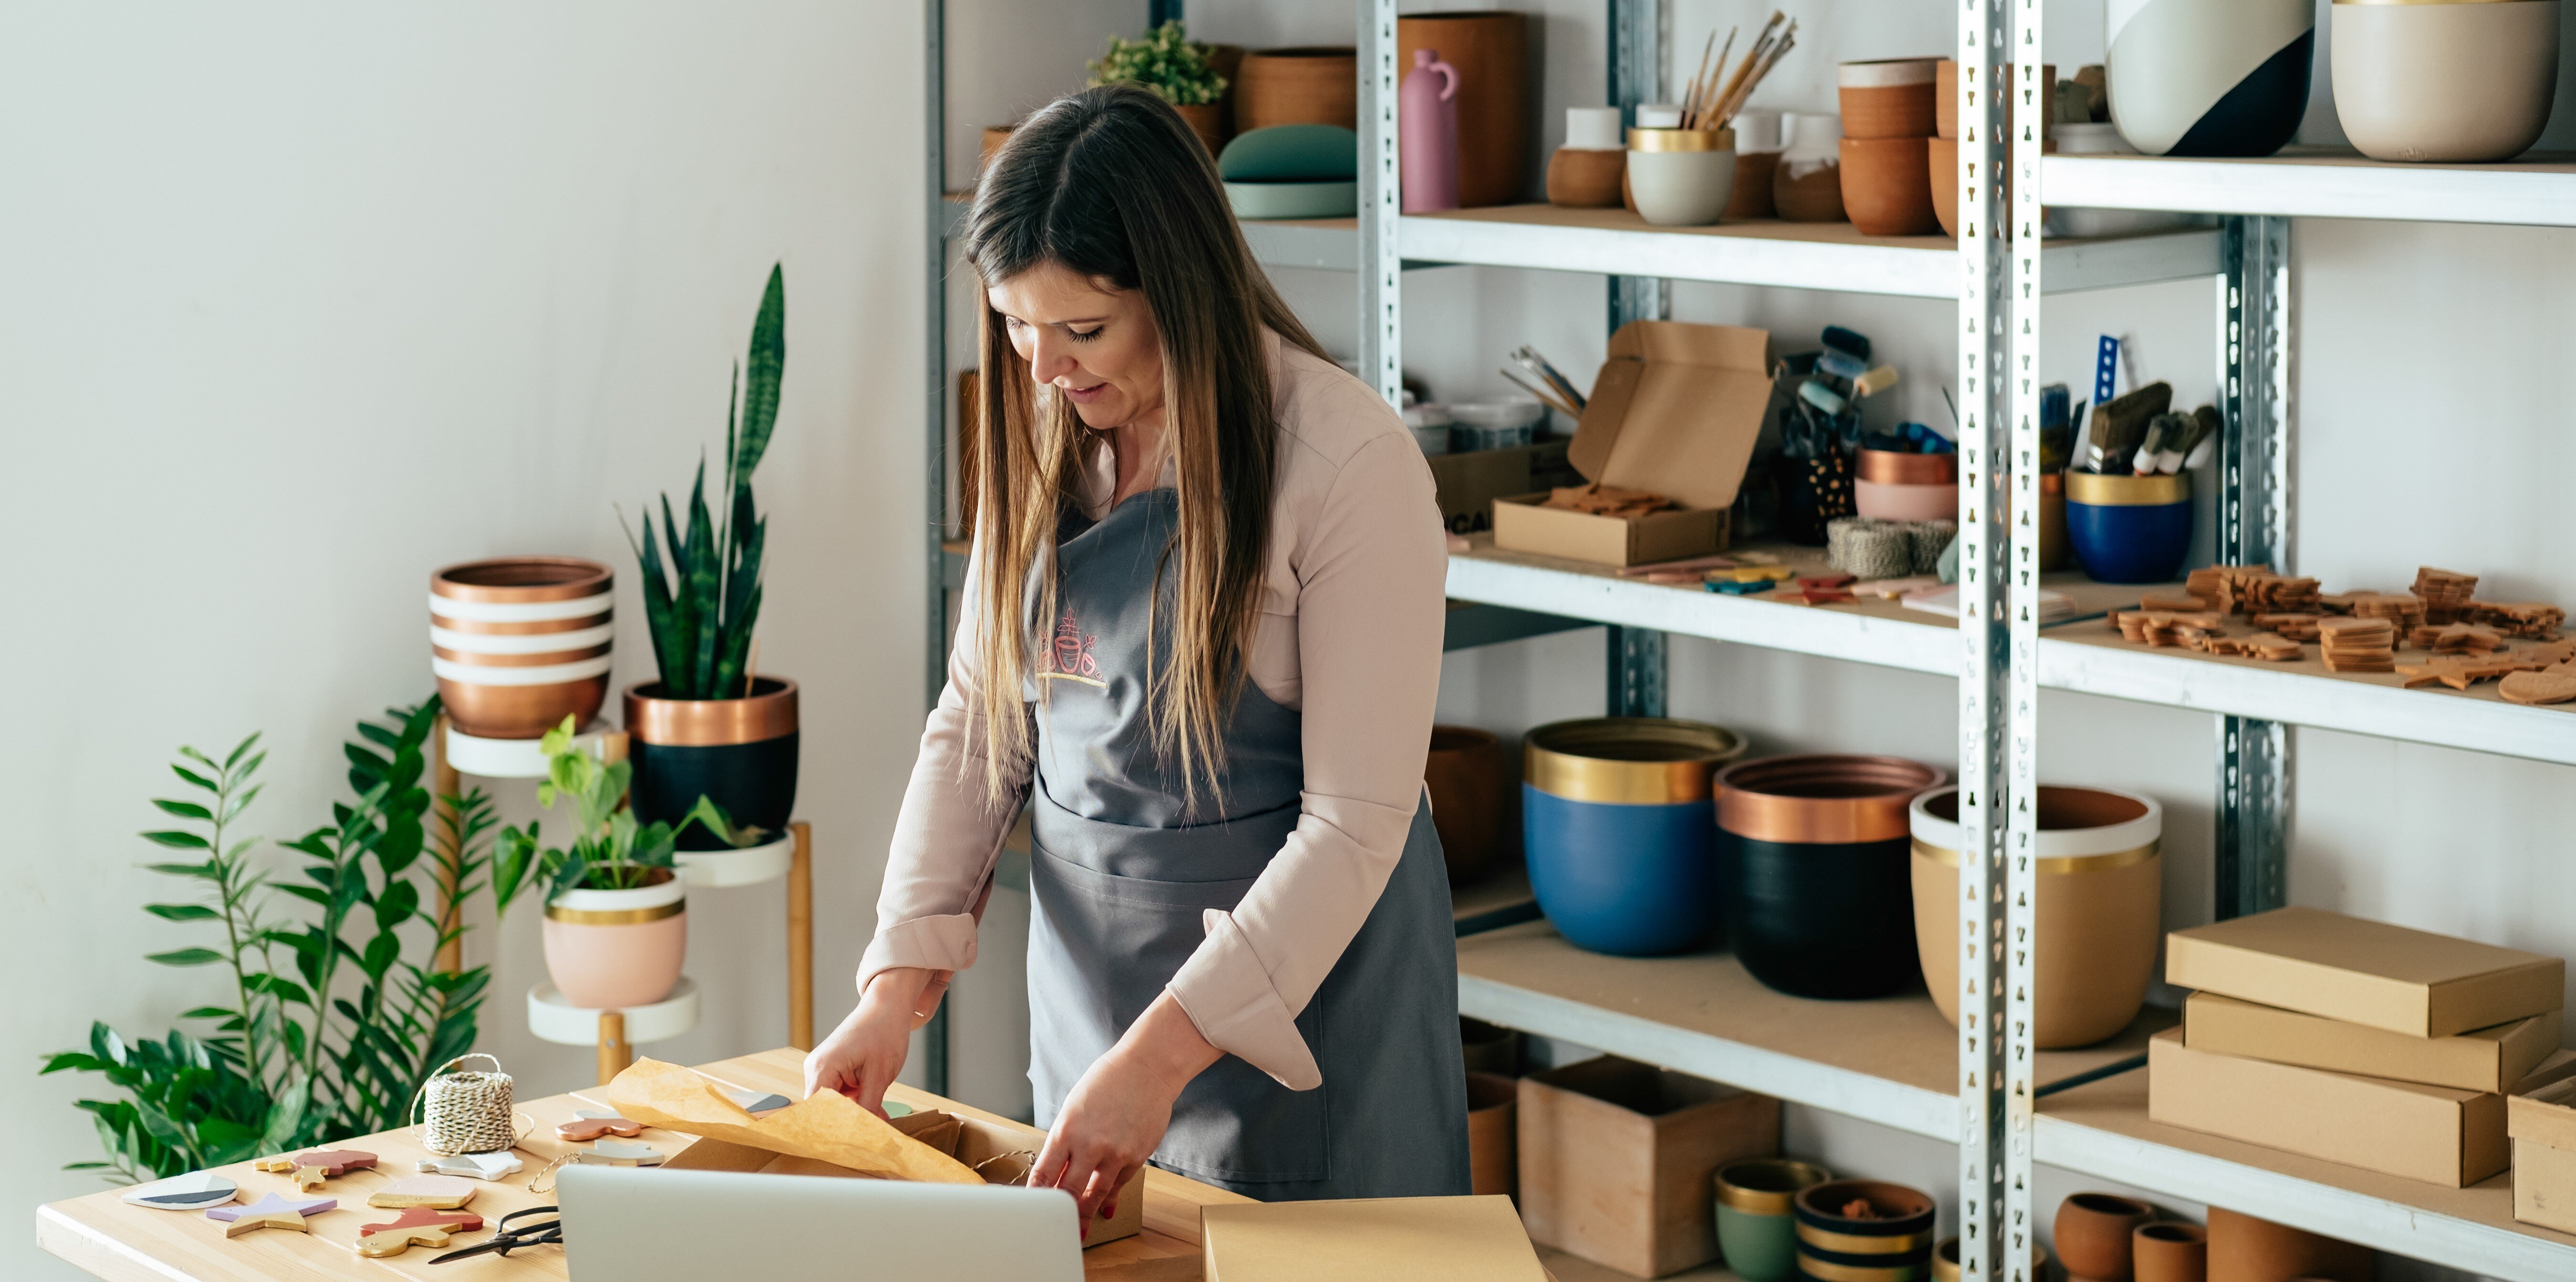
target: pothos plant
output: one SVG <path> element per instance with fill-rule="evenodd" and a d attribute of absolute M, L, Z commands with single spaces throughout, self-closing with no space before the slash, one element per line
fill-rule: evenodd
<path fill-rule="evenodd" d="M 1087 64 L 1092 87 L 1115 83 L 1135 83 L 1176 106 L 1208 105 L 1220 101 L 1227 87 L 1228 79 L 1214 71 L 1211 46 L 1186 39 L 1184 25 L 1178 19 L 1167 21 L 1141 39 L 1129 40 L 1113 36 L 1103 57 Z"/>
<path fill-rule="evenodd" d="M 642 825 L 623 804 L 634 770 L 630 761 L 604 762 L 576 744 L 574 718 L 569 718 L 543 736 L 540 747 L 548 762 L 548 776 L 537 792 L 540 805 L 550 809 L 568 798 L 574 810 L 574 836 L 569 847 L 543 847 L 538 823 L 503 829 L 492 863 L 492 886 L 497 913 L 502 913 L 526 888 L 543 882 L 548 903 L 572 889 L 617 890 L 642 888 L 661 879 L 655 873 L 675 870 L 676 834 L 691 823 L 704 824 L 729 845 L 736 844 L 731 821 L 704 794 L 677 826 L 663 822 Z"/>
<path fill-rule="evenodd" d="M 403 1125 L 413 1095 L 430 1072 L 472 1045 L 489 969 L 441 970 L 431 960 L 464 929 L 423 909 L 421 878 L 427 872 L 468 894 L 489 863 L 492 804 L 479 790 L 447 799 L 430 832 L 423 750 L 439 709 L 435 698 L 422 707 L 389 710 L 390 723 L 359 722 L 360 741 L 344 745 L 352 799 L 333 803 L 333 821 L 282 847 L 303 858 L 285 869 L 258 858 L 261 839 L 241 834 L 242 817 L 264 785 L 254 781 L 267 756 L 254 733 L 220 759 L 186 746 L 172 769 L 191 795 L 152 802 L 181 825 L 142 836 L 184 858 L 147 866 L 193 886 L 191 899 L 144 906 L 161 921 L 220 926 L 218 947 L 192 946 L 147 955 L 156 964 L 223 971 L 229 1001 L 195 1008 L 180 1017 L 205 1029 L 130 1041 L 102 1021 L 92 1024 L 88 1049 L 50 1055 L 40 1072 L 100 1072 L 123 1096 L 76 1103 L 93 1115 L 107 1160 L 70 1164 L 125 1181 L 165 1176 Z"/>

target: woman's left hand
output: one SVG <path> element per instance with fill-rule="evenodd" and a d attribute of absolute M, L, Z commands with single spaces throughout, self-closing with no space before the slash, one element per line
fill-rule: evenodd
<path fill-rule="evenodd" d="M 1159 996 L 1113 1048 L 1086 1071 L 1070 1093 L 1030 1174 L 1031 1187 L 1060 1187 L 1076 1196 L 1080 1225 L 1118 1213 L 1118 1191 L 1139 1172 L 1166 1133 L 1173 1105 L 1188 1082 L 1223 1055 L 1203 1038 L 1168 990 Z"/>

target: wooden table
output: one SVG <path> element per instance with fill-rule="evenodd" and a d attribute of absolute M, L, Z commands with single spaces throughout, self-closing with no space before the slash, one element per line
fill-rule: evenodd
<path fill-rule="evenodd" d="M 381 1282 L 388 1277 L 429 1282 L 526 1282 L 567 1277 L 565 1254 L 554 1246 L 479 1258 L 432 1270 L 427 1263 L 440 1252 L 416 1246 L 399 1256 L 371 1261 L 354 1253 L 358 1226 L 388 1220 L 397 1213 L 365 1206 L 370 1191 L 413 1171 L 413 1163 L 427 1156 L 406 1130 L 355 1139 L 336 1145 L 376 1153 L 381 1170 L 351 1172 L 308 1196 L 337 1198 L 340 1208 L 309 1218 L 310 1233 L 266 1229 L 232 1241 L 200 1211 L 166 1211 L 126 1205 L 115 1190 L 48 1204 L 36 1211 L 39 1245 L 94 1275 L 117 1282 Z M 1200 1207 L 1247 1200 L 1238 1195 L 1149 1167 L 1144 1178 L 1145 1232 L 1085 1252 L 1086 1275 L 1107 1282 L 1197 1278 Z M 525 1186 L 571 1145 L 556 1140 L 552 1130 L 582 1107 L 606 1107 L 602 1093 L 595 1089 L 520 1103 L 517 1108 L 537 1125 L 517 1149 L 527 1168 L 501 1183 L 484 1184 L 467 1209 L 492 1223 L 508 1212 L 553 1201 Z M 699 1067 L 699 1071 L 727 1085 L 802 1098 L 802 1051 L 784 1048 Z M 254 1202 L 268 1192 L 297 1196 L 286 1176 L 257 1173 L 245 1163 L 219 1168 L 241 1185 L 240 1203 Z M 898 1084 L 887 1096 L 914 1106 L 1002 1121 L 988 1113 Z M 648 1128 L 642 1141 L 674 1154 L 695 1141 L 678 1133 Z M 471 1244 L 486 1234 L 458 1232 L 453 1245 Z"/>

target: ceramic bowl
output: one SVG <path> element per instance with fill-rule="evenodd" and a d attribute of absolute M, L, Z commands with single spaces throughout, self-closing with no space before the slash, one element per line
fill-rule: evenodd
<path fill-rule="evenodd" d="M 1627 955 L 1671 954 L 1706 942 L 1720 924 L 1718 870 L 1711 779 L 1718 769 L 1744 752 L 1744 741 L 1732 731 L 1704 723 L 1658 718 L 1599 718 L 1553 723 L 1530 731 L 1525 744 L 1524 839 L 1530 880 L 1540 907 L 1566 940 L 1593 951 Z"/>
<path fill-rule="evenodd" d="M 2043 1050 L 2089 1045 L 2119 1033 L 2136 1017 L 2154 974 L 2161 906 L 2161 805 L 2144 795 L 2101 789 L 2044 785 L 2038 789 L 2036 887 L 2037 934 L 2034 1043 Z M 1960 841 L 1957 787 L 1945 787 L 1916 796 L 1909 809 L 1914 923 L 1927 986 L 1943 1016 L 1957 1022 L 1958 915 L 1951 907 L 1957 902 Z"/>
<path fill-rule="evenodd" d="M 1716 776 L 1717 817 L 1730 871 L 1726 902 L 1729 937 L 1739 961 L 1763 984 L 1790 995 L 1826 999 L 1878 997 L 1909 987 L 1921 974 L 1910 930 L 1913 921 L 1906 812 L 1913 795 L 1944 782 L 1944 770 L 1894 757 L 1817 754 L 1765 758 L 1729 767 Z"/>
<path fill-rule="evenodd" d="M 2141 1224 L 2132 1231 L 2133 1276 L 2136 1282 L 2207 1282 L 2208 1234 L 2201 1226 L 2183 1221 L 2166 1221 Z"/>
<path fill-rule="evenodd" d="M 1876 1282 L 1908 1282 L 1928 1276 L 1934 1243 L 1935 1202 L 1927 1193 L 1891 1182 L 1841 1179 L 1800 1189 L 1793 1201 L 1801 1276 L 1818 1278 L 1849 1279 L 1869 1278 Z M 1844 1214 L 1854 1202 L 1866 1203 L 1871 1213 L 1865 1217 Z"/>
<path fill-rule="evenodd" d="M 2139 477 L 2070 472 L 2066 477 L 2067 527 L 2073 549 L 2090 578 L 2107 583 L 2164 583 L 2178 578 L 2192 541 L 2193 513 L 2188 474 Z"/>
<path fill-rule="evenodd" d="M 2414 162 L 2475 162 L 2507 160 L 2532 146 L 2549 120 L 2556 84 L 2560 17 L 2558 0 L 2494 0 L 2442 3 L 2337 0 L 2331 12 L 2329 65 L 2337 117 L 2353 145 L 2374 160 Z"/>
<path fill-rule="evenodd" d="M 1955 141 L 1958 137 L 1958 118 L 1961 101 L 1959 78 L 1959 64 L 1953 59 L 1938 60 L 1935 77 L 1935 137 Z"/>
<path fill-rule="evenodd" d="M 1932 57 L 1843 62 L 1837 68 L 1838 99 L 1846 137 L 1866 139 L 1931 137 L 1936 128 L 1937 70 L 1940 60 Z"/>
<path fill-rule="evenodd" d="M 1958 184 L 1958 141 L 1951 137 L 1935 137 L 1927 140 L 1927 178 L 1936 220 L 1944 235 L 1958 236 L 1960 195 Z"/>
<path fill-rule="evenodd" d="M 1627 152 L 1617 149 L 1601 150 L 1564 147 L 1552 154 L 1546 175 L 1546 194 L 1549 205 L 1573 208 L 1606 208 L 1620 205 Z"/>
<path fill-rule="evenodd" d="M 1630 129 L 1626 179 L 1640 215 L 1649 223 L 1667 226 L 1697 226 L 1715 223 L 1723 214 L 1733 191 L 1736 163 L 1731 130 Z"/>
<path fill-rule="evenodd" d="M 1787 1282 L 1797 1274 L 1797 1233 L 1793 1203 L 1797 1191 L 1832 1179 L 1830 1173 L 1820 1166 L 1782 1158 L 1760 1158 L 1733 1162 L 1719 1168 L 1714 1176 L 1716 1234 L 1727 1269 L 1744 1282 Z"/>
<path fill-rule="evenodd" d="M 2146 1202 L 2124 1196 L 2095 1192 L 2080 1192 L 2063 1199 L 2054 1219 L 2053 1236 L 2059 1260 L 2077 1277 L 2128 1280 L 2133 1274 L 2133 1231 L 2156 1217 L 2155 1209 Z"/>
<path fill-rule="evenodd" d="M 1918 235 L 1938 228 L 1930 185 L 1928 145 L 1922 136 L 1899 138 L 1842 138 L 1839 147 L 1841 197 L 1846 216 L 1861 232 L 1871 235 Z"/>

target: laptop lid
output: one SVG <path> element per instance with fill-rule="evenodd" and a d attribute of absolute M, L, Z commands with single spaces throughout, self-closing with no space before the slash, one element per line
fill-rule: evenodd
<path fill-rule="evenodd" d="M 994 1279 L 998 1282 L 1081 1282 L 1082 1267 L 1075 1201 L 1061 1190 L 900 1182 L 874 1179 L 570 1165 L 559 1171 L 558 1195 L 569 1271 L 574 1282 L 739 1282 L 744 1279 L 888 1282 L 910 1279 Z"/>

